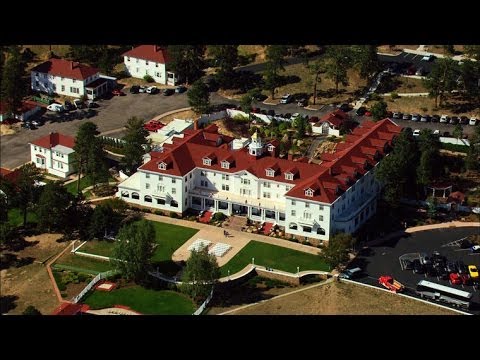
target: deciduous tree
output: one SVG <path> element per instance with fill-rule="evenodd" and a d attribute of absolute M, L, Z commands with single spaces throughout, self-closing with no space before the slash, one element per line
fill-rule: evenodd
<path fill-rule="evenodd" d="M 349 259 L 348 252 L 352 247 L 356 240 L 349 234 L 341 232 L 331 237 L 328 246 L 324 247 L 320 255 L 321 259 L 325 262 L 332 268 L 336 268 L 340 264 L 347 261 Z"/>
<path fill-rule="evenodd" d="M 347 72 L 353 65 L 352 54 L 350 47 L 341 45 L 333 45 L 328 47 L 327 46 L 326 55 L 327 59 L 325 69 L 327 78 L 331 79 L 335 84 L 335 90 L 337 94 L 338 92 L 339 83 L 346 87 L 349 84 Z"/>
<path fill-rule="evenodd" d="M 71 204 L 72 196 L 66 189 L 57 182 L 51 182 L 46 184 L 43 188 L 36 208 L 36 212 L 38 217 L 38 224 L 41 230 L 44 230 L 50 232 L 52 231 L 65 230 L 68 219 L 68 214 L 67 210 Z"/>
<path fill-rule="evenodd" d="M 11 46 L 7 56 L 7 58 L 3 67 L 2 79 L 0 88 L 2 101 L 5 107 L 4 112 L 10 112 L 16 114 L 21 106 L 23 97 L 26 95 L 26 86 L 24 85 L 25 67 L 26 65 L 23 60 L 18 46 Z"/>

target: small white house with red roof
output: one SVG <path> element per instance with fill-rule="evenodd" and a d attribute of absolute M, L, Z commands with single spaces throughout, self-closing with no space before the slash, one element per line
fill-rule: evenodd
<path fill-rule="evenodd" d="M 53 58 L 34 67 L 31 72 L 31 86 L 32 90 L 50 94 L 54 93 L 79 98 L 86 94 L 88 99 L 95 99 L 110 90 L 116 79 L 111 77 L 101 75 L 99 69 L 72 61 L 62 59 Z"/>
<path fill-rule="evenodd" d="M 312 124 L 312 132 L 315 134 L 320 134 L 340 137 L 340 128 L 343 123 L 348 120 L 348 115 L 344 112 L 340 110 L 336 110 L 336 111 L 329 113 L 325 115 L 316 123 Z"/>
<path fill-rule="evenodd" d="M 74 155 L 74 149 L 75 141 L 74 137 L 61 134 L 57 132 L 52 132 L 48 135 L 40 138 L 30 143 L 31 151 L 31 161 L 35 164 L 37 168 L 43 169 L 49 173 L 62 178 L 65 178 L 76 171 Z"/>
<path fill-rule="evenodd" d="M 21 106 L 17 110 L 15 115 L 10 111 L 7 110 L 7 104 L 0 101 L 0 122 L 3 122 L 7 120 L 13 119 L 17 119 L 21 121 L 26 121 L 42 109 L 35 102 L 24 100 Z"/>
<path fill-rule="evenodd" d="M 128 51 L 123 54 L 125 67 L 128 74 L 133 77 L 143 79 L 145 75 L 150 75 L 157 83 L 175 86 L 178 80 L 175 73 L 166 70 L 169 59 L 166 48 L 155 45 L 140 45 Z"/>

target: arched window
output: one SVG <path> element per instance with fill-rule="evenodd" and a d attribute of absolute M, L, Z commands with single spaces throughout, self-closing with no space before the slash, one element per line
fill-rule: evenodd
<path fill-rule="evenodd" d="M 151 204 L 152 200 L 152 197 L 148 195 L 145 195 L 144 197 L 144 201 L 146 202 L 150 202 Z"/>
<path fill-rule="evenodd" d="M 129 197 L 129 192 L 124 190 L 125 191 L 121 191 L 121 196 L 127 198 Z"/>
<path fill-rule="evenodd" d="M 132 199 L 134 199 L 138 200 L 139 198 L 139 194 L 136 192 L 132 192 Z"/>
<path fill-rule="evenodd" d="M 296 223 L 290 223 L 289 225 L 289 229 L 297 230 L 298 227 Z"/>
<path fill-rule="evenodd" d="M 317 230 L 317 234 L 321 235 L 325 235 L 325 229 L 321 228 L 318 228 Z"/>

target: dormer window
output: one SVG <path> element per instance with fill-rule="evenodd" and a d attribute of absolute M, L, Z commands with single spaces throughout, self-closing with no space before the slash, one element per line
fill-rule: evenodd
<path fill-rule="evenodd" d="M 310 189 L 306 189 L 305 192 L 305 196 L 312 197 L 313 197 L 314 193 L 314 191 L 313 190 L 309 188 Z"/>
<path fill-rule="evenodd" d="M 273 152 L 275 147 L 273 145 L 269 145 L 268 147 L 268 151 L 271 152 Z"/>
<path fill-rule="evenodd" d="M 293 176 L 294 177 L 292 173 L 285 173 L 285 179 L 288 180 L 293 180 Z"/>
<path fill-rule="evenodd" d="M 167 168 L 167 164 L 165 162 L 161 162 L 160 164 L 159 162 L 158 168 L 161 170 L 166 170 Z"/>
<path fill-rule="evenodd" d="M 203 158 L 203 165 L 210 166 L 211 166 L 211 161 L 213 161 L 209 158 Z"/>
<path fill-rule="evenodd" d="M 222 161 L 221 164 L 221 168 L 225 169 L 229 169 L 230 168 L 230 164 L 229 162 L 225 160 L 226 161 Z"/>
<path fill-rule="evenodd" d="M 130 61 L 130 57 L 127 57 L 127 61 Z"/>
<path fill-rule="evenodd" d="M 275 171 L 272 169 L 266 169 L 266 176 L 270 177 L 274 177 L 275 175 Z"/>

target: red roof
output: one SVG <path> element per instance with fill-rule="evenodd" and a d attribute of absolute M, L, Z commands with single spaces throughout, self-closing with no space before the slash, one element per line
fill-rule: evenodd
<path fill-rule="evenodd" d="M 70 303 L 65 302 L 61 304 L 53 311 L 52 315 L 76 315 L 89 310 L 89 305 Z"/>
<path fill-rule="evenodd" d="M 340 110 L 337 110 L 333 112 L 325 115 L 320 119 L 319 123 L 327 122 L 334 126 L 338 128 L 344 121 L 348 119 L 348 115 L 344 112 Z"/>
<path fill-rule="evenodd" d="M 375 154 L 384 155 L 384 147 L 372 149 L 371 140 L 390 132 L 392 137 L 402 131 L 400 127 L 393 124 L 389 118 L 376 123 L 366 122 L 368 131 L 361 136 L 354 137 L 350 143 L 345 143 L 341 149 L 327 157 L 321 157 L 324 161 L 320 164 L 304 162 L 295 162 L 291 160 L 267 156 L 256 158 L 250 156 L 246 148 L 232 150 L 227 146 L 223 145 L 217 146 L 209 138 L 214 128 L 209 128 L 207 133 L 203 130 L 194 130 L 186 132 L 184 138 L 175 138 L 170 146 L 165 146 L 163 152 L 150 152 L 151 160 L 141 166 L 139 169 L 179 176 L 183 176 L 195 168 L 208 169 L 226 173 L 236 173 L 243 170 L 247 171 L 261 179 L 276 181 L 295 185 L 286 195 L 320 202 L 331 203 L 354 182 L 354 175 L 366 173 L 365 164 L 372 166 L 379 161 Z M 232 159 L 229 169 L 221 169 L 221 161 L 212 161 L 211 166 L 204 165 L 202 159 L 206 157 L 220 159 Z M 304 196 L 307 188 L 316 189 L 313 197 Z M 292 172 L 296 175 L 293 180 L 286 180 L 284 174 L 288 172 Z M 275 170 L 274 178 L 267 176 L 265 170 L 270 168 Z M 169 164 L 166 170 L 161 170 L 157 167 L 162 161 Z M 382 140 L 382 144 L 391 142 Z"/>
<path fill-rule="evenodd" d="M 167 52 L 165 48 L 162 48 L 156 45 L 140 45 L 122 54 L 122 56 L 126 56 L 150 61 L 165 64 L 169 61 L 169 57 Z"/>
<path fill-rule="evenodd" d="M 31 71 L 42 73 L 47 73 L 55 76 L 59 76 L 72 79 L 80 80 L 84 80 L 96 74 L 100 71 L 99 69 L 75 62 L 67 60 L 61 59 L 52 58 L 47 61 L 34 67 Z"/>
<path fill-rule="evenodd" d="M 37 107 L 40 107 L 36 103 L 31 101 L 25 100 L 26 101 L 22 101 L 22 105 L 17 111 L 22 114 L 31 110 Z M 2 113 L 2 115 L 6 108 L 6 104 L 4 102 L 0 102 L 0 113 Z"/>
<path fill-rule="evenodd" d="M 461 204 L 464 202 L 465 198 L 465 194 L 459 191 L 457 191 L 451 193 L 447 200 L 448 203 L 453 202 L 458 203 L 456 204 Z"/>
<path fill-rule="evenodd" d="M 69 148 L 73 148 L 75 144 L 75 138 L 70 136 L 65 135 L 55 132 L 54 132 L 47 135 L 32 142 L 32 144 L 39 146 L 43 148 L 50 148 L 54 147 L 58 145 L 62 145 Z"/>

